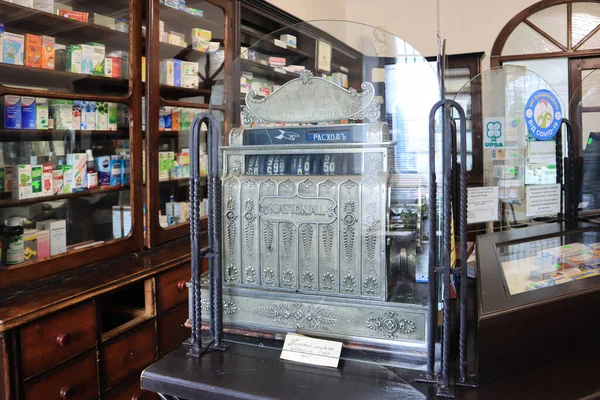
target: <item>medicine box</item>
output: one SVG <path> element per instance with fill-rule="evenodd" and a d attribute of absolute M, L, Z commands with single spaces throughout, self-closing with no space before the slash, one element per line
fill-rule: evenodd
<path fill-rule="evenodd" d="M 160 63 L 160 71 L 159 80 L 161 85 L 175 86 L 175 82 L 174 77 L 175 77 L 174 70 L 174 60 L 162 60 Z"/>
<path fill-rule="evenodd" d="M 93 24 L 106 27 L 107 28 L 115 30 L 115 19 L 111 17 L 100 14 L 94 13 L 92 15 L 92 20 Z"/>
<path fill-rule="evenodd" d="M 3 37 L 3 53 L 2 62 L 9 64 L 20 65 L 24 65 L 24 36 L 22 35 L 8 32 L 4 32 Z"/>
<path fill-rule="evenodd" d="M 193 62 L 183 61 L 181 63 L 182 72 L 182 76 L 198 76 L 199 67 L 197 62 Z"/>
<path fill-rule="evenodd" d="M 74 100 L 73 103 L 72 111 L 73 117 L 73 129 L 77 129 L 77 130 L 81 129 L 82 119 L 82 102 L 84 101 L 78 100 Z"/>
<path fill-rule="evenodd" d="M 110 156 L 101 156 L 95 158 L 94 163 L 95 161 L 95 166 L 98 173 L 98 182 L 99 186 L 110 186 Z"/>
<path fill-rule="evenodd" d="M 93 70 L 93 61 L 94 47 L 90 45 L 86 44 L 81 44 L 81 73 L 91 75 Z"/>
<path fill-rule="evenodd" d="M 168 180 L 170 177 L 169 165 L 168 160 L 168 156 L 167 152 L 159 152 L 159 180 Z"/>
<path fill-rule="evenodd" d="M 21 122 L 22 129 L 36 129 L 36 98 L 28 96 L 22 96 L 21 99 L 22 121 Z"/>
<path fill-rule="evenodd" d="M 50 257 L 50 238 L 48 230 L 36 230 L 37 240 L 37 256 L 39 260 L 45 258 Z"/>
<path fill-rule="evenodd" d="M 87 161 L 85 153 L 71 153 L 67 155 L 66 160 L 68 165 L 72 166 L 73 170 L 73 181 L 72 192 L 79 192 L 87 190 L 87 182 L 86 178 L 87 176 L 86 161 Z"/>
<path fill-rule="evenodd" d="M 280 35 L 280 40 L 284 42 L 287 46 L 293 48 L 297 48 L 297 39 L 294 35 L 286 34 L 282 34 L 284 35 Z"/>
<path fill-rule="evenodd" d="M 43 169 L 42 165 L 31 165 L 31 187 L 32 197 L 38 197 L 43 195 L 42 181 Z"/>
<path fill-rule="evenodd" d="M 104 76 L 105 74 L 104 67 L 105 69 L 105 45 L 100 43 L 89 43 L 92 47 L 92 74 L 98 76 Z"/>
<path fill-rule="evenodd" d="M 16 165 L 13 169 L 14 184 L 12 186 L 12 197 L 17 200 L 31 198 L 32 196 L 31 168 L 31 165 L 27 164 L 19 164 L 21 165 Z"/>
<path fill-rule="evenodd" d="M 63 174 L 62 169 L 52 170 L 52 194 L 55 194 L 54 195 L 63 193 Z"/>
<path fill-rule="evenodd" d="M 69 100 L 50 100 L 49 105 L 49 112 L 53 119 L 54 123 L 54 129 L 74 129 L 73 122 L 73 101 Z"/>
<path fill-rule="evenodd" d="M 41 230 L 46 230 L 49 232 L 50 244 L 50 255 L 53 256 L 67 252 L 66 243 L 66 220 L 45 220 L 47 221 L 36 222 L 36 229 Z"/>
<path fill-rule="evenodd" d="M 42 49 L 41 53 L 42 59 L 41 64 L 41 68 L 46 69 L 55 70 L 55 38 L 48 36 L 42 36 Z"/>
<path fill-rule="evenodd" d="M 199 78 L 200 77 L 196 76 L 185 75 L 182 79 L 182 83 L 181 87 L 197 89 L 199 86 Z"/>
<path fill-rule="evenodd" d="M 22 123 L 22 115 L 21 96 L 7 95 L 3 97 L 5 102 L 4 107 L 4 121 L 5 129 L 21 129 Z"/>
<path fill-rule="evenodd" d="M 120 18 L 115 20 L 115 30 L 125 33 L 129 33 L 129 22 L 127 18 Z"/>
<path fill-rule="evenodd" d="M 63 165 L 61 166 L 62 174 L 62 183 L 63 193 L 72 193 L 73 183 L 73 167 L 70 165 Z"/>
<path fill-rule="evenodd" d="M 122 172 L 121 174 L 122 166 L 122 161 L 120 156 L 114 155 L 110 157 L 110 186 L 120 186 L 121 184 Z"/>
<path fill-rule="evenodd" d="M 54 0 L 33 0 L 33 6 L 36 10 L 52 14 L 54 13 Z"/>
<path fill-rule="evenodd" d="M 117 115 L 118 107 L 117 103 L 115 103 L 109 102 L 108 104 L 107 102 L 108 110 L 108 130 L 111 131 L 116 131 L 117 129 Z"/>
<path fill-rule="evenodd" d="M 81 104 L 82 114 L 81 119 L 81 123 L 80 130 L 95 130 L 96 126 L 96 101 L 82 101 Z"/>
<path fill-rule="evenodd" d="M 95 129 L 99 130 L 108 131 L 108 102 L 96 102 L 96 122 Z"/>
<path fill-rule="evenodd" d="M 37 230 L 33 229 L 25 229 L 23 234 L 24 256 L 24 261 L 33 261 L 37 260 L 38 256 L 37 234 Z"/>
<path fill-rule="evenodd" d="M 76 73 L 82 73 L 82 45 L 68 45 L 66 49 L 66 53 L 65 66 L 66 71 Z"/>
<path fill-rule="evenodd" d="M 41 68 L 42 64 L 42 37 L 37 35 L 29 34 L 29 33 L 25 35 L 25 66 L 37 68 Z"/>
<path fill-rule="evenodd" d="M 42 164 L 42 196 L 50 196 L 54 194 L 53 189 L 53 168 L 52 164 Z"/>
<path fill-rule="evenodd" d="M 87 12 L 81 12 L 70 10 L 59 9 L 58 11 L 58 15 L 70 19 L 76 20 L 82 22 L 88 22 L 89 16 Z"/>
<path fill-rule="evenodd" d="M 41 130 L 48 129 L 48 122 L 49 112 L 47 99 L 43 98 L 36 98 L 36 129 Z"/>

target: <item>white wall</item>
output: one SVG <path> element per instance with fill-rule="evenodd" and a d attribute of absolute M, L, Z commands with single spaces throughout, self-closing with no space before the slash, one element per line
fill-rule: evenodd
<path fill-rule="evenodd" d="M 437 29 L 437 0 L 372 0 L 368 1 L 360 0 L 270 0 L 268 1 L 306 21 L 318 19 L 331 19 L 355 21 L 375 26 L 380 26 L 405 40 L 426 56 L 435 55 L 437 51 L 436 33 Z M 440 20 L 441 36 L 447 40 L 447 54 L 454 54 L 484 51 L 487 57 L 482 65 L 483 69 L 489 68 L 489 57 L 494 41 L 505 24 L 518 13 L 539 0 L 440 0 Z"/>

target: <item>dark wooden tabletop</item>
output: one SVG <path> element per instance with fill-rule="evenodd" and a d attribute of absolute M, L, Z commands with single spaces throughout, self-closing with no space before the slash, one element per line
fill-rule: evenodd
<path fill-rule="evenodd" d="M 182 345 L 146 369 L 142 374 L 141 382 L 144 389 L 170 395 L 189 400 L 202 399 L 283 399 L 287 400 L 304 399 L 316 400 L 323 399 L 379 399 L 435 399 L 435 389 L 431 386 L 414 382 L 420 371 L 395 368 L 355 361 L 341 360 L 337 369 L 297 364 L 279 359 L 280 349 L 232 343 L 226 352 L 210 351 L 198 359 L 187 356 L 187 347 Z M 522 399 L 566 400 L 600 398 L 600 365 L 597 354 L 587 353 L 541 369 L 481 388 L 455 388 L 456 399 L 474 400 L 487 399 L 495 400 Z M 557 341 L 569 340 L 564 338 Z"/>

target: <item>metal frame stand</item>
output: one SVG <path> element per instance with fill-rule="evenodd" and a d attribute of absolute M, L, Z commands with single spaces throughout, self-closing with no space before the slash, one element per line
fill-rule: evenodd
<path fill-rule="evenodd" d="M 562 186 L 564 191 L 565 203 L 565 211 L 564 220 L 567 225 L 572 225 L 578 221 L 578 214 L 579 184 L 579 173 L 582 167 L 582 158 L 575 156 L 574 140 L 574 136 L 572 125 L 567 118 L 561 120 L 561 128 L 563 124 L 566 128 L 567 152 L 567 157 L 562 159 L 562 141 L 559 148 L 558 142 L 557 145 L 557 183 L 563 183 L 558 181 L 558 176 L 562 177 L 563 159 L 564 161 L 564 174 L 566 178 Z M 557 141 L 563 138 L 560 129 L 557 135 Z M 559 157 L 561 161 L 559 171 Z M 562 202 L 561 209 L 562 211 Z"/>
<path fill-rule="evenodd" d="M 191 318 L 192 328 L 192 335 L 187 343 L 190 347 L 188 354 L 193 357 L 200 357 L 207 349 L 226 350 L 229 345 L 222 340 L 223 334 L 222 305 L 222 281 L 220 263 L 220 248 L 221 226 L 220 220 L 221 184 L 218 172 L 219 130 L 217 121 L 208 113 L 203 113 L 196 116 L 191 124 L 189 141 L 190 153 L 190 227 L 191 249 L 191 281 L 190 294 L 192 298 Z M 208 126 L 207 141 L 208 159 L 208 176 L 207 180 L 208 190 L 208 248 L 204 250 L 200 249 L 200 235 L 199 212 L 200 200 L 199 196 L 200 164 L 200 129 L 203 122 Z M 203 346 L 201 335 L 201 258 L 208 258 L 209 264 L 210 321 L 210 331 L 211 341 Z"/>

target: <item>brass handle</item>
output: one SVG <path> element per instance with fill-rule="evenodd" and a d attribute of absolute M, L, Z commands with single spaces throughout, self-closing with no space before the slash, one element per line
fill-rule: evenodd
<path fill-rule="evenodd" d="M 63 386 L 60 390 L 60 398 L 63 400 L 68 400 L 72 398 L 73 396 L 73 389 L 67 386 Z"/>
<path fill-rule="evenodd" d="M 180 291 L 182 291 L 186 289 L 186 281 L 184 280 L 180 280 L 177 285 L 177 289 Z"/>
<path fill-rule="evenodd" d="M 67 333 L 62 333 L 58 335 L 56 339 L 57 344 L 63 347 L 68 345 L 70 342 L 70 335 Z"/>

